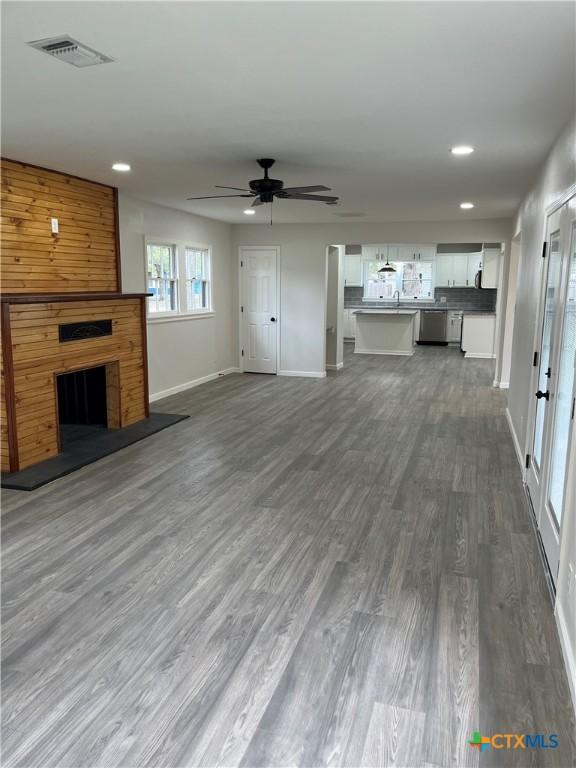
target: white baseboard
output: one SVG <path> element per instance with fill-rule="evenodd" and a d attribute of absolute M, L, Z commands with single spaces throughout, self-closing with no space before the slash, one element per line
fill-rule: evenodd
<path fill-rule="evenodd" d="M 507 389 L 509 388 L 509 382 L 494 380 L 492 385 L 494 388 Z"/>
<path fill-rule="evenodd" d="M 556 621 L 558 628 L 569 684 L 573 706 L 576 713 L 576 660 L 573 655 L 571 640 L 569 634 L 567 625 L 562 606 L 557 600 L 555 611 Z"/>
<path fill-rule="evenodd" d="M 523 475 L 525 470 L 525 458 L 522 452 L 514 426 L 511 418 L 510 413 L 508 408 L 506 408 L 505 413 L 509 428 L 513 441 L 516 453 Z"/>
<path fill-rule="evenodd" d="M 476 353 L 466 352 L 464 356 L 465 358 L 482 359 L 495 359 L 496 355 L 492 353 Z"/>
<path fill-rule="evenodd" d="M 378 350 L 362 349 L 355 348 L 354 353 L 357 354 L 385 355 L 406 356 L 412 356 L 414 353 L 414 351 L 383 350 Z"/>
<path fill-rule="evenodd" d="M 325 370 L 339 370 L 343 368 L 344 363 L 340 362 L 335 365 L 331 364 L 326 364 L 325 368 L 327 369 Z"/>
<path fill-rule="evenodd" d="M 325 371 L 298 371 L 280 370 L 277 375 L 282 376 L 300 377 L 315 378 L 323 378 L 327 375 Z"/>
<path fill-rule="evenodd" d="M 164 398 L 193 388 L 205 383 L 216 379 L 221 376 L 240 372 L 239 367 L 232 367 L 222 371 L 213 373 L 203 377 L 190 381 L 184 383 L 171 388 L 150 394 L 149 399 L 151 403 Z"/>

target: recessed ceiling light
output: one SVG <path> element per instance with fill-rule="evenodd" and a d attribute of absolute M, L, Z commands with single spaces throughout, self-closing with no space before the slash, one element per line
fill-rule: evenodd
<path fill-rule="evenodd" d="M 253 215 L 257 212 L 255 210 L 251 209 L 247 209 L 242 212 L 246 215 Z"/>
<path fill-rule="evenodd" d="M 131 170 L 131 166 L 129 164 L 119 162 L 121 163 L 115 163 L 112 165 L 112 169 L 119 172 L 127 172 Z"/>
<path fill-rule="evenodd" d="M 474 208 L 474 204 L 471 202 L 463 202 L 460 204 L 460 208 L 465 210 L 472 209 Z"/>
<path fill-rule="evenodd" d="M 467 155 L 471 154 L 475 151 L 473 147 L 468 145 L 457 145 L 452 147 L 450 151 L 453 155 Z"/>

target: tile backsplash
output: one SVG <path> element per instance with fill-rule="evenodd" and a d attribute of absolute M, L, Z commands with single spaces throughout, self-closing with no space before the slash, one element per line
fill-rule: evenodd
<path fill-rule="evenodd" d="M 423 302 L 422 306 L 430 307 L 435 306 L 439 308 L 485 311 L 490 312 L 495 310 L 497 290 L 495 289 L 455 288 L 439 287 L 434 290 L 434 305 L 429 302 Z M 382 302 L 362 302 L 363 287 L 345 287 L 345 307 L 364 306 L 381 306 Z M 401 306 L 415 307 L 419 306 L 419 302 L 401 302 Z M 440 301 L 442 297 L 446 298 L 445 302 Z"/>

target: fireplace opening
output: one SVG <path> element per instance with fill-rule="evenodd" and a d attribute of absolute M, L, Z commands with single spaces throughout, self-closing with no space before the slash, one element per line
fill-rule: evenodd
<path fill-rule="evenodd" d="M 81 438 L 88 437 L 95 432 L 108 429 L 107 376 L 106 365 L 57 375 L 58 410 L 61 448 Z"/>

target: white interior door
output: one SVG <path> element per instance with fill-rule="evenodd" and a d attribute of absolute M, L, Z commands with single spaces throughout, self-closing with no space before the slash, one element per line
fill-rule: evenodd
<path fill-rule="evenodd" d="M 537 402 L 534 418 L 532 454 L 527 476 L 527 482 L 552 577 L 556 579 L 559 559 L 560 531 L 564 506 L 568 457 L 574 414 L 574 398 L 576 346 L 576 202 L 573 200 L 549 217 L 547 239 L 549 260 L 546 275 L 537 385 Z"/>
<path fill-rule="evenodd" d="M 527 484 L 534 509 L 538 518 L 540 512 L 543 490 L 543 471 L 552 383 L 553 362 L 555 347 L 559 297 L 561 290 L 562 264 L 562 253 L 560 245 L 560 226 L 561 212 L 557 211 L 548 220 L 546 244 L 547 248 L 540 313 L 540 339 L 536 349 L 538 354 L 537 377 L 533 382 L 534 394 L 536 398 L 536 405 L 533 417 L 532 443 L 528 451 L 530 458 L 527 474 Z"/>
<path fill-rule="evenodd" d="M 540 525 L 542 539 L 552 573 L 555 578 L 558 568 L 560 544 L 560 534 L 565 503 L 569 448 L 574 418 L 574 396 L 576 353 L 576 229 L 575 206 L 573 206 L 568 241 L 567 256 L 566 285 L 560 300 L 561 312 L 561 321 L 558 325 L 559 337 L 558 353 L 554 376 L 553 400 L 549 422 L 550 435 L 547 442 L 548 452 L 544 469 L 546 488 L 544 496 Z"/>
<path fill-rule="evenodd" d="M 277 275 L 278 249 L 274 247 L 258 246 L 260 247 L 241 247 L 240 253 L 241 295 L 241 334 L 242 366 L 244 371 L 249 372 L 275 374 L 277 369 L 278 320 L 277 311 Z"/>

